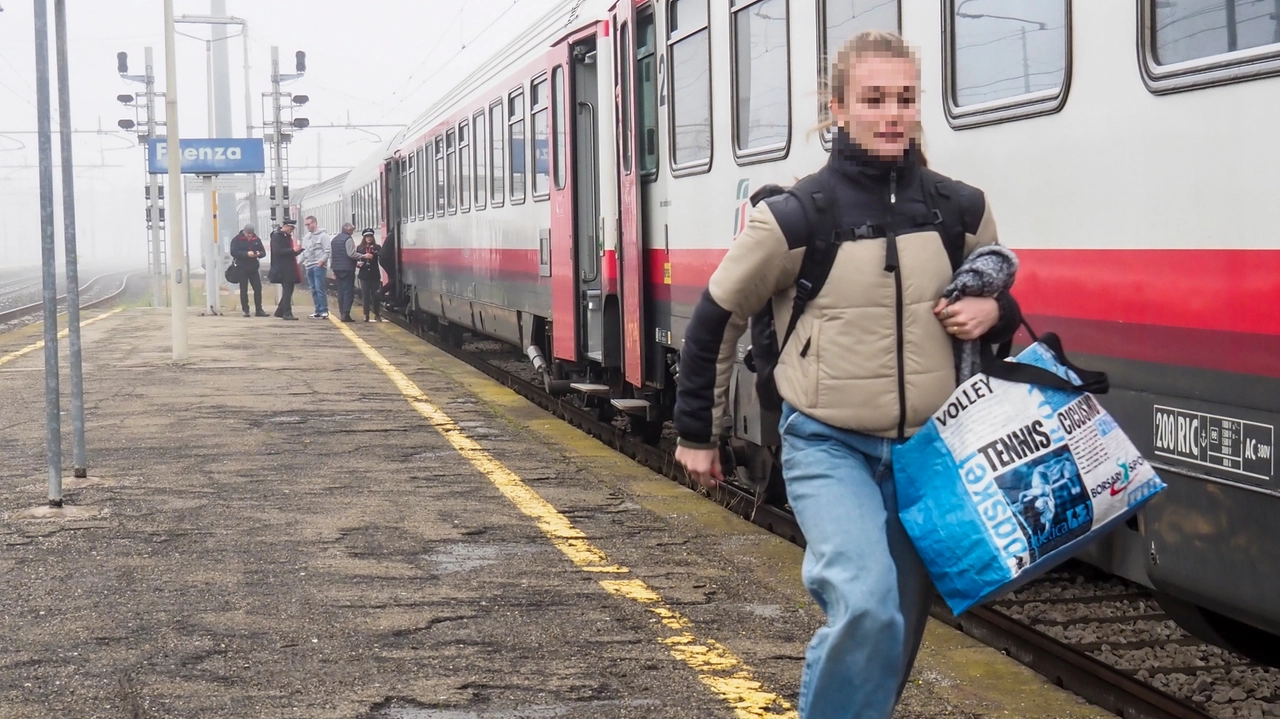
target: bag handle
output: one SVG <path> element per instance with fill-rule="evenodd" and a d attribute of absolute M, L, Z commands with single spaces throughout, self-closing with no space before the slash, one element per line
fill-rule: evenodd
<path fill-rule="evenodd" d="M 1074 364 L 1066 357 L 1060 338 L 1055 333 L 1047 333 L 1036 338 L 1032 331 L 1032 337 L 1050 351 L 1058 362 L 1072 371 L 1082 381 L 1076 384 L 1046 369 L 1024 363 L 1004 361 L 991 356 L 983 357 L 983 372 L 989 376 L 1007 381 L 1026 384 L 1031 384 L 1068 391 L 1078 391 L 1097 395 L 1106 394 L 1109 390 L 1109 378 L 1105 373 L 1081 368 Z"/>

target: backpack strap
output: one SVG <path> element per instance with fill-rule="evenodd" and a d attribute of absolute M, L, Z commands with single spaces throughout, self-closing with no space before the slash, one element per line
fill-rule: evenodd
<path fill-rule="evenodd" d="M 952 186 L 952 181 L 942 175 L 927 168 L 921 168 L 923 189 L 925 201 L 930 210 L 935 213 L 940 234 L 954 274 L 962 265 L 965 242 L 965 232 L 963 222 L 963 213 L 958 190 Z"/>
<path fill-rule="evenodd" d="M 841 242 L 836 236 L 835 214 L 832 210 L 833 199 L 826 176 L 829 170 L 824 167 L 817 172 L 802 179 L 789 191 L 802 205 L 809 228 L 809 242 L 804 252 L 795 285 L 795 293 L 787 327 L 778 346 L 778 356 L 782 353 L 809 301 L 821 291 L 830 273 Z"/>

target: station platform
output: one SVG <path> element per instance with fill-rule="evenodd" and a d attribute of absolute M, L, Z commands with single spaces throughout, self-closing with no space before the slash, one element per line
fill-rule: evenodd
<path fill-rule="evenodd" d="M 19 512 L 45 502 L 43 364 L 36 329 L 0 337 L 0 512 L 0 718 L 203 717 L 470 719 L 506 717 L 792 718 L 805 646 L 823 617 L 799 583 L 801 550 L 597 443 L 467 366 L 390 323 L 343 325 L 329 320 L 281 320 L 190 314 L 190 361 L 171 363 L 168 310 L 133 308 L 87 314 L 83 333 L 91 481 L 67 493 L 82 520 L 27 520 Z M 1109 717 L 1012 660 L 933 622 L 898 716 L 925 719 Z"/>

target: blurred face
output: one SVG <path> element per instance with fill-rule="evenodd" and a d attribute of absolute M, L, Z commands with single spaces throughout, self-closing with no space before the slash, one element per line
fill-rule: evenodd
<path fill-rule="evenodd" d="M 315 232 L 318 226 L 316 220 L 307 219 L 309 220 L 305 220 L 305 225 L 306 229 L 310 232 Z"/>
<path fill-rule="evenodd" d="M 833 97 L 830 105 L 833 121 L 864 149 L 874 156 L 885 158 L 898 158 L 907 151 L 920 118 L 918 101 L 919 87 L 919 71 L 915 60 L 877 55 L 866 55 L 855 59 L 848 75 L 844 105 Z"/>

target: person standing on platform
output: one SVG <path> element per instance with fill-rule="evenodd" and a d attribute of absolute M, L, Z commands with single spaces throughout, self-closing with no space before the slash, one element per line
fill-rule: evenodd
<path fill-rule="evenodd" d="M 370 311 L 372 310 L 377 322 L 383 322 L 381 315 L 381 270 L 378 260 L 381 249 L 375 240 L 376 233 L 372 228 L 366 228 L 362 233 L 362 242 L 357 249 L 360 258 L 357 262 L 359 276 L 362 292 L 362 302 L 364 310 L 364 322 L 370 322 Z"/>
<path fill-rule="evenodd" d="M 350 223 L 344 223 L 340 233 L 331 242 L 331 265 L 336 280 L 340 317 L 343 322 L 354 322 L 350 314 L 354 302 L 357 261 L 362 257 L 357 248 L 357 243 L 353 236 L 356 227 Z"/>
<path fill-rule="evenodd" d="M 252 286 L 254 294 L 254 303 L 257 317 L 268 317 L 262 307 L 262 286 L 260 274 L 260 259 L 266 255 L 265 247 L 256 233 L 255 227 L 249 224 L 231 240 L 230 252 L 241 272 L 241 278 L 239 284 L 242 309 L 245 317 L 250 317 L 248 294 L 248 288 Z"/>
<path fill-rule="evenodd" d="M 301 281 L 301 274 L 297 258 L 302 251 L 293 238 L 295 222 L 287 217 L 282 223 L 280 228 L 272 233 L 269 277 L 269 281 L 281 285 L 280 301 L 273 316 L 290 321 L 297 320 L 292 311 L 292 297 L 295 285 Z"/>
<path fill-rule="evenodd" d="M 305 277 L 312 293 L 314 312 L 309 316 L 314 319 L 323 319 L 328 317 L 327 295 L 326 290 L 327 269 L 330 260 L 331 244 L 332 239 L 325 229 L 319 227 L 317 219 L 313 216 L 307 216 L 304 221 L 307 232 L 303 239 L 303 251 L 301 257 L 301 262 L 305 272 Z"/>

